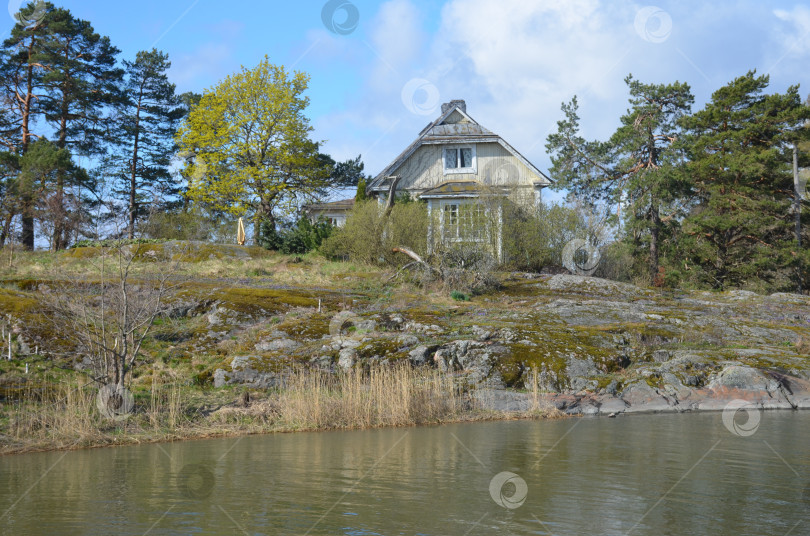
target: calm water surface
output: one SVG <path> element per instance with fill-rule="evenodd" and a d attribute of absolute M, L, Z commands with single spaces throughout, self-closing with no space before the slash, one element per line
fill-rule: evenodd
<path fill-rule="evenodd" d="M 26 535 L 187 535 L 275 534 L 350 535 L 622 534 L 645 535 L 810 535 L 810 489 L 802 495 L 810 480 L 810 412 L 764 412 L 757 432 L 746 438 L 728 432 L 719 413 L 641 416 L 532 422 L 494 422 L 405 429 L 272 435 L 81 451 L 0 457 L 0 533 Z"/>

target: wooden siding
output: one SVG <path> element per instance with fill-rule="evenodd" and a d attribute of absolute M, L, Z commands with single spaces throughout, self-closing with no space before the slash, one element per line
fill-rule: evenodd
<path fill-rule="evenodd" d="M 469 123 L 469 120 L 456 110 L 455 110 L 441 123 L 444 124 Z"/>
<path fill-rule="evenodd" d="M 402 178 L 397 190 L 406 190 L 416 195 L 426 190 L 437 186 L 448 180 L 473 180 L 492 186 L 531 186 L 540 178 L 497 142 L 476 143 L 477 173 L 473 174 L 456 173 L 444 174 L 442 155 L 443 145 L 433 144 L 420 146 L 400 167 L 392 171 L 392 175 L 400 175 Z M 462 143 L 460 146 L 470 146 Z"/>

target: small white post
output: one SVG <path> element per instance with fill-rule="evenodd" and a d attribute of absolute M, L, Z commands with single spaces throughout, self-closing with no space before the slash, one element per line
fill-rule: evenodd
<path fill-rule="evenodd" d="M 38 355 L 38 346 L 39 345 L 35 346 L 35 350 L 34 355 Z"/>
<path fill-rule="evenodd" d="M 27 362 L 25 365 L 25 374 L 28 374 L 29 372 L 29 366 Z"/>
<path fill-rule="evenodd" d="M 322 299 L 318 298 L 318 313 L 322 312 L 321 311 L 321 300 Z"/>
<path fill-rule="evenodd" d="M 12 346 L 11 348 L 12 343 L 11 336 L 11 332 L 9 332 L 8 337 L 8 361 L 11 361 L 12 357 Z"/>

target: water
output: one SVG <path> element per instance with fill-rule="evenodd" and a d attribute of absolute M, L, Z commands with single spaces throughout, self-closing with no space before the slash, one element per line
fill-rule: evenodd
<path fill-rule="evenodd" d="M 803 499 L 802 491 L 810 482 L 810 412 L 764 412 L 757 432 L 747 438 L 734 435 L 723 425 L 720 413 L 486 423 L 364 431 L 287 434 L 2 457 L 0 463 L 0 534 L 126 535 L 247 534 L 378 535 L 601 534 L 663 535 L 810 535 L 810 488 Z M 489 489 L 495 476 L 507 473 Z"/>

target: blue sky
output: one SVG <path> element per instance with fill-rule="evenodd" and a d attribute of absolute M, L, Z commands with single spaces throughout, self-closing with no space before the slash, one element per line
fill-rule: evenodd
<path fill-rule="evenodd" d="M 439 104 L 457 98 L 465 99 L 471 116 L 500 135 L 544 171 L 550 164 L 544 148 L 546 136 L 556 128 L 560 103 L 578 94 L 585 137 L 608 137 L 626 108 L 627 95 L 623 79 L 628 73 L 645 82 L 687 81 L 692 87 L 698 108 L 722 85 L 751 69 L 771 75 L 771 91 L 783 91 L 792 84 L 800 84 L 802 96 L 810 93 L 810 6 L 797 1 L 679 2 L 632 3 L 628 1 L 560 0 L 391 0 L 383 3 L 369 0 L 302 0 L 295 2 L 272 0 L 141 0 L 137 2 L 100 0 L 51 0 L 90 22 L 130 59 L 139 50 L 155 47 L 168 52 L 173 63 L 171 77 L 181 91 L 202 91 L 242 66 L 253 67 L 265 54 L 274 62 L 311 74 L 309 115 L 315 128 L 314 139 L 324 141 L 324 149 L 339 161 L 362 153 L 368 173 L 377 174 L 437 115 Z M 0 17 L 3 32 L 10 30 L 13 19 Z M 10 0 L 9 10 L 13 12 L 21 0 Z"/>

